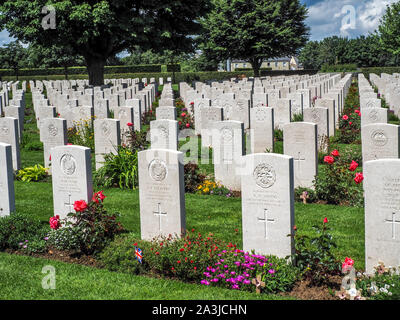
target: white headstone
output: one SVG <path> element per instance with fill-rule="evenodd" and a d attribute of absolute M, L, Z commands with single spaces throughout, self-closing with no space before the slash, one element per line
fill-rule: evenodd
<path fill-rule="evenodd" d="M 185 196 L 183 158 L 183 153 L 177 151 L 167 150 L 154 149 L 138 152 L 139 174 L 140 221 L 142 239 L 149 240 L 159 236 L 167 237 L 170 235 L 179 237 L 185 233 L 186 224 L 185 219 Z"/>
<path fill-rule="evenodd" d="M 294 186 L 293 159 L 289 156 L 273 154 L 252 154 L 244 157 L 244 161 L 246 166 L 246 174 L 242 174 L 242 217 L 243 239 L 243 250 L 249 252 L 253 250 L 257 253 L 267 255 L 275 255 L 279 257 L 284 258 L 294 253 L 294 242 L 292 237 L 287 236 L 293 232 L 294 222 Z"/>

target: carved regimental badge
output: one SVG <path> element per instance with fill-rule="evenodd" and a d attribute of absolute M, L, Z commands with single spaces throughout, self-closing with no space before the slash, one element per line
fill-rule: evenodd
<path fill-rule="evenodd" d="M 383 130 L 376 130 L 371 134 L 371 138 L 374 145 L 379 147 L 384 146 L 388 143 L 388 138 L 386 134 Z"/>
<path fill-rule="evenodd" d="M 53 124 L 50 124 L 48 127 L 48 129 L 49 135 L 54 137 L 57 136 L 58 132 L 57 126 L 56 128 Z"/>
<path fill-rule="evenodd" d="M 60 165 L 62 172 L 66 175 L 73 175 L 76 171 L 76 169 L 77 167 L 75 158 L 70 154 L 66 154 L 62 156 L 60 161 Z"/>
<path fill-rule="evenodd" d="M 164 161 L 163 161 L 159 159 L 154 159 L 149 165 L 149 174 L 151 178 L 155 181 L 159 182 L 163 181 L 166 177 L 168 172 L 167 167 L 167 166 Z"/>
<path fill-rule="evenodd" d="M 254 169 L 253 176 L 257 185 L 261 187 L 266 189 L 269 188 L 274 185 L 274 184 L 276 180 L 276 175 L 275 171 L 271 165 L 265 163 L 261 163 Z"/>

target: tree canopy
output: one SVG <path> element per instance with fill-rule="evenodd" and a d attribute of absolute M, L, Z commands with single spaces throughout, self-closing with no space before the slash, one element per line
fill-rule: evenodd
<path fill-rule="evenodd" d="M 54 45 L 60 48 L 70 48 L 74 54 L 82 56 L 85 60 L 88 69 L 90 85 L 102 85 L 104 81 L 104 66 L 107 60 L 124 50 L 140 46 L 141 50 L 152 49 L 156 51 L 170 49 L 179 52 L 193 49 L 193 35 L 197 34 L 201 28 L 197 20 L 208 11 L 209 1 L 205 0 L 178 1 L 172 0 L 157 0 L 135 1 L 127 0 L 77 1 L 67 0 L 59 1 L 37 0 L 10 0 L 0 2 L 0 23 L 9 31 L 10 35 L 23 42 L 34 43 L 43 47 L 50 47 Z M 41 9 L 46 6 L 54 8 L 56 15 L 55 28 L 43 28 L 42 24 L 45 17 Z"/>
<path fill-rule="evenodd" d="M 205 50 L 214 52 L 221 60 L 230 58 L 246 60 L 251 63 L 256 76 L 260 75 L 259 70 L 263 60 L 288 55 L 295 55 L 300 48 L 304 46 L 309 37 L 309 29 L 305 23 L 308 11 L 305 5 L 301 5 L 298 0 L 211 0 L 213 10 L 201 21 L 204 31 L 203 37 Z"/>
<path fill-rule="evenodd" d="M 380 37 L 380 43 L 385 50 L 393 55 L 398 56 L 400 55 L 400 1 L 387 7 L 386 13 L 385 13 L 380 22 L 380 25 L 377 30 Z"/>
<path fill-rule="evenodd" d="M 386 51 L 382 48 L 379 36 L 376 34 L 371 34 L 368 36 L 361 36 L 355 39 L 341 38 L 336 36 L 326 38 L 320 41 L 309 41 L 301 51 L 299 56 L 299 60 L 303 65 L 305 69 L 320 69 L 324 65 L 347 64 L 355 64 L 359 67 L 380 67 L 396 65 L 398 61 L 396 56 Z"/>

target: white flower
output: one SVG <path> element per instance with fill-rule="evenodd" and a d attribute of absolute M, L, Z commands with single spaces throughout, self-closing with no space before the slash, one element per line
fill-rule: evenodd
<path fill-rule="evenodd" d="M 349 295 L 353 297 L 355 297 L 357 295 L 357 291 L 356 288 L 350 288 L 352 289 L 348 290 Z"/>

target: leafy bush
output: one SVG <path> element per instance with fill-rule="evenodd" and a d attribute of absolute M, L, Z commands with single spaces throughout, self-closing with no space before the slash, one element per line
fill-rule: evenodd
<path fill-rule="evenodd" d="M 188 110 L 181 99 L 177 99 L 176 103 L 177 115 L 177 119 L 179 127 L 179 130 L 194 128 L 194 120 L 192 116 L 188 113 Z"/>
<path fill-rule="evenodd" d="M 29 250 L 31 243 L 41 244 L 41 246 L 37 246 L 33 249 L 40 251 L 44 250 L 46 244 L 45 239 L 47 237 L 48 227 L 37 221 L 17 213 L 8 216 L 0 218 L 0 250 L 11 249 L 15 250 L 20 249 L 25 249 Z"/>
<path fill-rule="evenodd" d="M 301 270 L 303 277 L 315 285 L 319 285 L 329 280 L 329 276 L 341 275 L 341 262 L 337 259 L 331 251 L 337 247 L 337 245 L 333 240 L 332 236 L 329 232 L 330 228 L 327 226 L 328 222 L 326 217 L 322 225 L 314 225 L 313 228 L 317 234 L 316 236 L 300 235 L 297 233 L 297 229 L 294 230 L 295 248 L 295 253 L 292 258 L 296 266 Z"/>
<path fill-rule="evenodd" d="M 303 118 L 303 114 L 299 113 L 301 114 L 294 114 L 292 120 L 292 122 L 303 122 L 304 116 Z"/>
<path fill-rule="evenodd" d="M 80 121 L 74 122 L 74 126 L 72 128 L 68 128 L 67 134 L 68 142 L 75 145 L 83 146 L 89 148 L 94 152 L 94 129 L 92 120 L 82 120 Z"/>
<path fill-rule="evenodd" d="M 59 250 L 64 251 L 80 251 L 80 244 L 79 235 L 76 229 L 69 227 L 65 227 L 57 230 L 51 230 L 48 236 L 48 244 Z"/>
<path fill-rule="evenodd" d="M 197 193 L 203 195 L 213 195 L 231 197 L 235 196 L 234 192 L 233 191 L 225 187 L 221 184 L 211 180 L 205 180 L 204 183 L 200 184 L 197 188 Z"/>
<path fill-rule="evenodd" d="M 115 235 L 119 234 L 124 230 L 121 224 L 115 220 L 119 217 L 119 213 L 109 214 L 102 203 L 105 197 L 102 191 L 94 194 L 91 202 L 87 203 L 82 200 L 74 202 L 74 212 L 68 214 L 66 219 L 60 221 L 61 228 L 52 226 L 55 231 L 51 232 L 50 244 L 55 245 L 56 247 L 70 250 L 72 249 L 76 251 L 87 255 L 99 253 L 108 243 L 114 239 Z M 71 230 L 62 230 L 66 228 Z"/>
<path fill-rule="evenodd" d="M 331 156 L 326 156 L 325 159 L 326 164 L 320 172 L 315 181 L 315 190 L 319 199 L 335 205 L 340 204 L 363 207 L 363 192 L 361 184 L 363 176 L 358 168 L 358 164 L 354 161 L 350 163 L 346 161 L 346 157 L 341 157 L 340 153 L 336 150 L 334 150 Z"/>
<path fill-rule="evenodd" d="M 23 169 L 19 170 L 16 176 L 19 180 L 26 182 L 30 182 L 34 181 L 36 182 L 44 180 L 48 177 L 48 169 L 40 165 L 36 165 L 32 167 L 27 167 Z"/>
<path fill-rule="evenodd" d="M 122 189 L 136 189 L 138 186 L 138 156 L 137 152 L 132 152 L 129 148 L 125 147 L 119 146 L 116 154 L 111 153 L 104 155 L 104 165 L 94 173 L 94 180 L 97 186 L 102 186 L 106 188 L 115 187 Z"/>
<path fill-rule="evenodd" d="M 185 165 L 184 166 L 184 170 L 185 188 L 185 192 L 190 193 L 196 193 L 198 189 L 197 189 L 199 185 L 203 183 L 205 179 L 205 175 L 201 174 L 200 170 L 198 165 L 194 163 L 189 163 Z"/>
<path fill-rule="evenodd" d="M 213 285 L 227 288 L 254 291 L 255 287 L 251 281 L 260 274 L 267 283 L 263 291 L 268 293 L 289 290 L 297 278 L 299 272 L 284 259 L 251 254 L 237 249 L 236 245 L 214 238 L 212 234 L 204 236 L 192 230 L 183 238 L 177 239 L 172 236 L 154 239 L 150 241 L 137 240 L 133 234 L 125 235 L 116 238 L 100 255 L 101 263 L 108 269 L 112 271 L 127 272 L 135 274 L 153 274 L 176 278 L 183 281 L 195 281 L 205 285 Z M 142 264 L 135 260 L 134 247 L 141 248 L 143 256 Z"/>
<path fill-rule="evenodd" d="M 362 296 L 367 297 L 373 300 L 400 300 L 400 276 L 395 268 L 387 268 L 382 264 L 381 264 L 375 268 L 375 274 L 372 276 L 362 275 L 361 274 L 357 280 L 357 289 L 360 289 L 362 293 Z"/>
<path fill-rule="evenodd" d="M 135 131 L 132 125 L 127 132 L 126 130 L 126 133 L 124 133 L 125 143 L 126 147 L 130 149 L 132 153 L 142 151 L 146 149 L 150 146 L 150 142 L 148 141 L 147 140 L 147 132 L 145 131 Z"/>
<path fill-rule="evenodd" d="M 27 140 L 29 136 L 24 135 L 23 137 L 23 143 L 21 146 L 24 150 L 31 151 L 43 151 L 43 143 L 39 141 L 33 141 L 27 142 L 29 141 L 24 141 L 26 138 Z"/>
<path fill-rule="evenodd" d="M 356 143 L 361 144 L 361 123 L 360 102 L 359 98 L 358 85 L 357 81 L 353 81 L 346 99 L 342 114 L 340 118 L 339 125 L 338 139 L 337 139 L 339 143 L 347 144 Z"/>
<path fill-rule="evenodd" d="M 273 256 L 268 256 L 266 265 L 264 263 L 264 272 L 262 278 L 262 280 L 265 284 L 263 291 L 267 293 L 272 293 L 285 292 L 290 291 L 293 287 L 295 283 L 299 278 L 300 274 L 299 269 L 294 267 L 293 264 L 286 260 Z"/>

